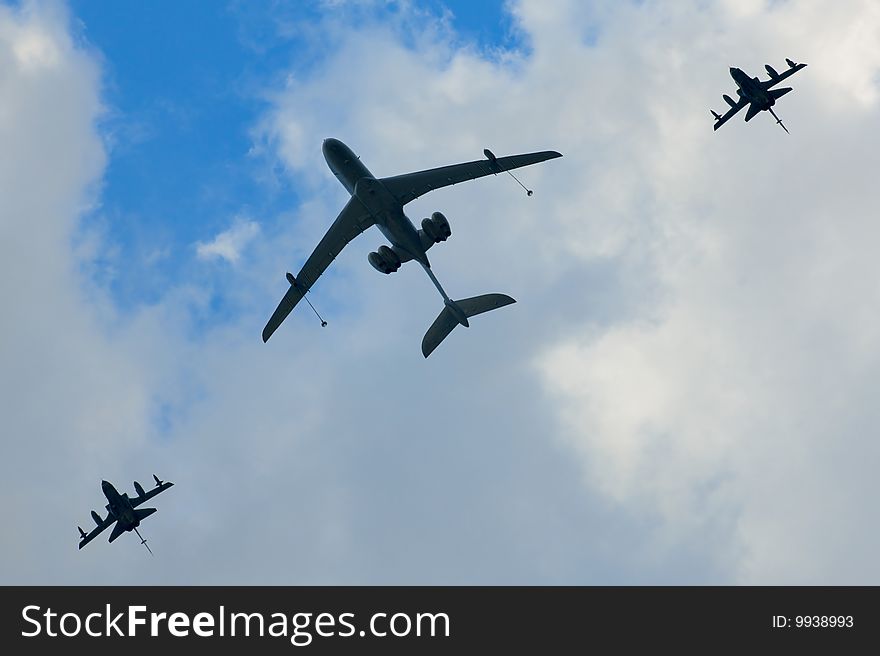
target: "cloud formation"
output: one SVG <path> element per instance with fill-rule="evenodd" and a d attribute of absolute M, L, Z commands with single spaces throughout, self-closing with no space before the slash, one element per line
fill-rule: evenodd
<path fill-rule="evenodd" d="M 237 266 L 181 280 L 165 297 L 122 314 L 88 273 L 90 260 L 114 246 L 80 217 L 98 202 L 106 153 L 95 125 L 101 116 L 99 56 L 70 39 L 69 17 L 54 4 L 0 9 L 0 58 L 4 61 L 0 198 L 4 315 L 0 324 L 4 427 L 14 438 L 0 472 L 4 525 L 17 527 L 16 541 L 4 541 L 2 581 L 15 583 L 876 583 L 879 534 L 870 521 L 876 492 L 873 389 L 879 384 L 873 165 L 880 17 L 872 2 L 837 3 L 832 7 L 757 2 L 595 3 L 521 1 L 509 4 L 520 47 L 487 52 L 461 41 L 449 26 L 405 6 L 380 22 L 335 6 L 308 29 L 316 46 L 266 90 L 272 109 L 254 121 L 255 148 L 295 184 L 301 203 L 285 215 L 234 225 L 193 256 L 226 258 Z M 415 221 L 440 208 L 451 221 L 453 237 L 430 252 L 435 272 L 454 297 L 495 291 L 513 294 L 518 304 L 476 319 L 423 361 L 418 341 L 442 305 L 417 267 L 383 277 L 368 267 L 365 255 L 384 240 L 373 230 L 349 244 L 311 294 L 331 324 L 325 331 L 300 307 L 265 346 L 258 334 L 286 287 L 282 274 L 302 263 L 347 199 L 321 158 L 321 139 L 339 137 L 380 177 L 475 158 L 488 146 L 498 155 L 555 147 L 565 157 L 521 172 L 533 198 L 504 176 L 434 192 L 406 208 Z M 100 503 L 99 479 L 147 481 L 153 471 L 174 482 L 147 529 L 157 557 L 146 562 L 135 544 L 96 542 L 77 554 L 73 526 Z M 726 68 L 735 64 L 754 74 L 788 56 L 809 63 L 777 109 L 793 133 L 789 137 L 764 116 L 712 132 L 708 109 L 733 90 Z"/>
<path fill-rule="evenodd" d="M 149 387 L 139 374 L 135 356 L 118 346 L 107 327 L 117 318 L 101 292 L 88 284 L 74 251 L 83 211 L 93 207 L 107 158 L 95 122 L 101 117 L 100 72 L 93 54 L 75 46 L 69 33 L 69 17 L 59 4 L 25 3 L 20 8 L 0 7 L 0 299 L 5 310 L 0 318 L 0 397 L 2 398 L 4 456 L 0 465 L 3 498 L 1 522 L 15 532 L 15 539 L 4 540 L 2 582 L 31 582 L 53 580 L 43 575 L 56 553 L 50 546 L 75 516 L 89 517 L 84 481 L 95 481 L 95 467 L 112 474 L 128 450 L 144 439 L 138 419 L 147 411 Z M 76 514 L 78 505 L 86 515 Z"/>
<path fill-rule="evenodd" d="M 234 264 L 239 261 L 242 250 L 259 234 L 260 228 L 258 222 L 247 220 L 239 220 L 232 227 L 220 233 L 211 241 L 206 243 L 200 242 L 196 244 L 196 255 L 201 259 L 209 260 L 219 258 Z"/>
<path fill-rule="evenodd" d="M 460 240 L 452 245 L 470 280 L 490 280 L 499 267 L 547 325 L 517 317 L 535 348 L 527 356 L 540 376 L 559 442 L 580 458 L 587 488 L 632 517 L 651 517 L 658 527 L 641 536 L 656 550 L 693 548 L 705 554 L 726 582 L 865 582 L 879 575 L 868 555 L 880 538 L 861 524 L 877 487 L 865 462 L 876 461 L 877 449 L 863 434 L 874 414 L 863 393 L 877 382 L 875 289 L 868 235 L 875 233 L 869 159 L 851 154 L 874 152 L 879 15 L 872 3 L 838 4 L 830 13 L 810 5 L 555 3 L 520 2 L 510 5 L 529 53 L 511 52 L 486 60 L 482 53 L 446 46 L 443 36 L 427 39 L 412 53 L 387 25 L 347 33 L 338 56 L 308 80 L 289 80 L 272 127 L 281 154 L 292 170 L 318 168 L 307 142 L 312 135 L 354 136 L 357 153 L 379 159 L 378 175 L 464 158 L 491 143 L 497 152 L 546 147 L 563 150 L 565 166 L 523 172 L 539 190 L 533 205 L 524 207 L 503 184 L 457 188 L 442 198 Z M 737 64 L 756 74 L 787 56 L 810 63 L 779 110 L 795 128 L 791 140 L 768 121 L 732 122 L 713 135 L 707 109 L 732 88 L 726 68 Z M 359 98 L 357 111 L 331 116 L 307 112 L 310 105 L 343 107 L 341 88 Z M 839 558 L 844 536 L 858 533 L 859 566 Z M 496 210 L 462 229 L 456 219 L 479 207 Z M 370 70 L 396 70 L 376 81 Z M 838 514 L 832 507 L 863 510 Z"/>

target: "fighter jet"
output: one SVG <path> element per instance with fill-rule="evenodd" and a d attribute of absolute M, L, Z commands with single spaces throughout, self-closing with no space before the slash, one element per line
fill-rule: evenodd
<path fill-rule="evenodd" d="M 108 512 L 107 518 L 102 519 L 96 511 L 92 510 L 91 515 L 96 524 L 95 528 L 87 534 L 79 526 L 80 540 L 79 547 L 80 549 L 115 522 L 115 525 L 109 537 L 111 543 L 125 531 L 135 531 L 143 544 L 152 555 L 151 550 L 137 529 L 143 519 L 157 511 L 153 508 L 135 509 L 141 504 L 174 485 L 170 482 L 163 482 L 154 474 L 156 486 L 148 492 L 135 480 L 134 487 L 138 496 L 131 500 L 126 493 L 120 494 L 111 483 L 105 480 L 101 482 L 103 492 L 109 503 L 105 507 Z"/>
<path fill-rule="evenodd" d="M 715 119 L 714 129 L 716 130 L 748 104 L 749 108 L 745 116 L 745 121 L 749 121 L 758 113 L 765 110 L 769 111 L 779 125 L 788 133 L 787 129 L 772 108 L 775 104 L 777 99 L 791 91 L 791 87 L 772 89 L 779 83 L 808 65 L 803 63 L 796 63 L 790 59 L 785 59 L 789 69 L 780 74 L 768 64 L 765 68 L 771 78 L 766 81 L 760 81 L 757 77 L 751 78 L 741 69 L 732 67 L 729 69 L 731 76 L 737 85 L 738 100 L 734 101 L 731 97 L 726 94 L 722 96 L 730 108 L 723 116 L 710 109 Z"/>
<path fill-rule="evenodd" d="M 384 178 L 376 178 L 365 166 L 349 147 L 337 139 L 329 138 L 323 141 L 322 151 L 329 168 L 348 192 L 352 196 L 295 278 L 290 272 L 285 275 L 290 286 L 262 333 L 265 343 L 345 246 L 358 235 L 375 225 L 390 243 L 368 254 L 368 261 L 379 272 L 389 274 L 397 271 L 403 263 L 414 260 L 420 264 L 444 300 L 444 308 L 427 332 L 422 342 L 422 353 L 426 358 L 457 325 L 469 327 L 468 318 L 516 302 L 505 294 L 489 294 L 453 301 L 443 289 L 432 271 L 426 252 L 435 244 L 446 240 L 451 234 L 449 222 L 442 213 L 436 212 L 421 221 L 421 226 L 418 230 L 404 213 L 404 205 L 433 190 L 489 175 L 507 172 L 516 179 L 511 170 L 562 156 L 556 151 L 546 151 L 497 158 L 489 149 L 484 150 L 485 159 Z M 312 306 L 322 325 L 328 325 Z"/>

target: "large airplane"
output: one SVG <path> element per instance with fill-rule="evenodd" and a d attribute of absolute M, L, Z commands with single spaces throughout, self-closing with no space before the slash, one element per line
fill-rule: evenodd
<path fill-rule="evenodd" d="M 112 524 L 116 523 L 108 539 L 111 543 L 124 532 L 134 530 L 148 550 L 152 554 L 151 550 L 137 529 L 143 519 L 157 511 L 153 508 L 135 509 L 141 504 L 174 485 L 170 482 L 163 482 L 154 474 L 156 486 L 148 492 L 135 480 L 134 487 L 138 495 L 135 499 L 130 499 L 126 493 L 120 494 L 111 483 L 105 480 L 101 482 L 103 492 L 108 501 L 106 508 L 108 515 L 103 520 L 96 511 L 92 510 L 91 515 L 96 524 L 95 528 L 87 534 L 79 527 L 80 538 L 79 549 L 84 546 Z"/>
<path fill-rule="evenodd" d="M 265 343 L 333 260 L 351 240 L 372 226 L 376 225 L 391 245 L 382 245 L 368 256 L 369 263 L 380 272 L 387 274 L 397 271 L 403 263 L 414 260 L 420 264 L 444 300 L 444 308 L 427 332 L 422 343 L 423 356 L 427 357 L 457 325 L 468 327 L 468 318 L 516 302 L 505 294 L 489 294 L 453 301 L 444 290 L 433 273 L 426 253 L 434 244 L 447 239 L 451 234 L 449 223 L 442 213 L 436 212 L 421 222 L 418 230 L 404 213 L 404 206 L 432 190 L 530 165 L 561 156 L 557 151 L 546 151 L 498 158 L 486 148 L 484 159 L 385 178 L 375 178 L 348 146 L 336 139 L 328 138 L 323 141 L 322 151 L 329 168 L 352 196 L 295 278 L 289 271 L 286 276 L 290 287 L 261 333 Z M 327 323 L 318 315 L 323 327 Z"/>
<path fill-rule="evenodd" d="M 789 69 L 780 74 L 768 64 L 765 68 L 771 79 L 762 82 L 757 77 L 751 78 L 741 69 L 733 67 L 729 68 L 731 76 L 737 85 L 738 100 L 734 101 L 729 95 L 722 95 L 730 108 L 723 116 L 710 109 L 715 119 L 714 129 L 716 130 L 748 104 L 749 108 L 745 116 L 745 121 L 749 121 L 761 111 L 769 111 L 779 125 L 788 133 L 787 129 L 772 108 L 775 104 L 776 100 L 792 90 L 791 87 L 772 89 L 778 84 L 808 65 L 804 63 L 796 63 L 790 59 L 785 59 Z"/>

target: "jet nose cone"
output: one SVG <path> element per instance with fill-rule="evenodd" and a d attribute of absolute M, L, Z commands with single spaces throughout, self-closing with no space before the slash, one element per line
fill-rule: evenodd
<path fill-rule="evenodd" d="M 325 138 L 322 144 L 322 149 L 325 154 L 329 151 L 337 149 L 340 143 L 337 139 L 333 138 Z"/>

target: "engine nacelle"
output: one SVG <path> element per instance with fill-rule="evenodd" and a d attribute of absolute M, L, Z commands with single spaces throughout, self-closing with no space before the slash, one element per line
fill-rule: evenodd
<path fill-rule="evenodd" d="M 777 71 L 772 67 L 768 64 L 764 66 L 766 70 L 772 79 L 776 79 L 779 75 Z"/>
<path fill-rule="evenodd" d="M 431 217 L 440 232 L 441 240 L 444 241 L 451 236 L 451 228 L 446 216 L 439 212 L 434 212 Z"/>
<path fill-rule="evenodd" d="M 434 243 L 438 243 L 447 239 L 451 236 L 451 229 L 448 221 L 442 213 L 438 212 L 434 212 L 430 218 L 425 218 L 421 223 L 422 230 Z"/>
<path fill-rule="evenodd" d="M 102 522 L 101 518 L 100 517 L 96 511 L 92 510 L 91 512 L 91 516 L 96 524 L 96 525 L 100 526 Z"/>
<path fill-rule="evenodd" d="M 439 242 L 438 234 L 431 219 L 426 218 L 421 221 L 421 228 L 424 233 L 435 243 Z"/>
<path fill-rule="evenodd" d="M 144 488 L 136 481 L 135 480 L 133 484 L 137 494 L 142 498 L 145 494 Z"/>
<path fill-rule="evenodd" d="M 386 245 L 382 245 L 374 252 L 369 253 L 368 258 L 369 263 L 377 270 L 383 273 L 388 274 L 395 272 L 400 268 L 402 262 L 395 251 Z"/>

